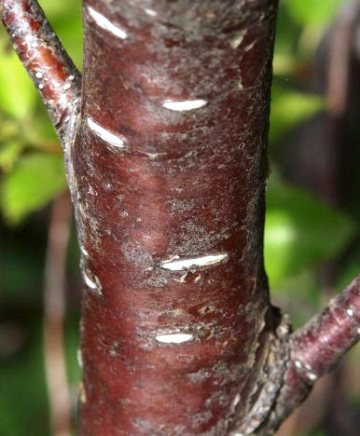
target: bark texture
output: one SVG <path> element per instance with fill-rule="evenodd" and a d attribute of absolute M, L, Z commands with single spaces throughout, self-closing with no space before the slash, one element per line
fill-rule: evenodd
<path fill-rule="evenodd" d="M 327 307 L 291 336 L 288 345 L 290 354 L 287 365 L 287 369 L 284 375 L 284 382 L 265 427 L 272 429 L 276 429 L 292 411 L 302 403 L 309 393 L 312 387 L 317 380 L 331 371 L 336 367 L 346 352 L 359 341 L 360 335 L 360 276 L 358 276 L 344 291 L 330 301 Z"/>
<path fill-rule="evenodd" d="M 64 146 L 69 141 L 73 133 L 73 126 L 74 113 L 78 112 L 80 100 L 81 78 L 79 73 L 50 26 L 37 2 L 30 0 L 0 0 L 0 11 L 1 19 L 12 40 L 15 49 L 38 90 L 47 108 L 51 120 Z"/>
<path fill-rule="evenodd" d="M 63 144 L 69 186 L 77 220 L 84 283 L 82 333 L 83 388 L 81 395 L 80 435 L 226 435 L 271 434 L 287 415 L 304 400 L 316 379 L 331 370 L 360 336 L 360 277 L 303 328 L 291 335 L 289 325 L 270 304 L 262 254 L 265 184 L 267 172 L 266 143 L 276 0 L 191 1 L 187 0 L 84 0 L 85 56 L 81 118 L 79 112 L 80 76 L 58 41 L 35 0 L 0 0 L 0 16 L 20 57 L 39 90 Z"/>
<path fill-rule="evenodd" d="M 274 330 L 262 257 L 265 181 L 267 173 L 266 147 L 275 9 L 274 0 L 200 1 L 84 1 L 85 53 L 81 133 L 73 153 L 78 195 L 78 219 L 83 257 L 83 272 L 86 285 L 83 302 L 82 343 L 85 388 L 80 420 L 81 433 L 85 435 L 113 434 L 142 435 L 226 434 L 248 414 L 264 383 L 261 374 L 270 347 L 269 332 Z"/>

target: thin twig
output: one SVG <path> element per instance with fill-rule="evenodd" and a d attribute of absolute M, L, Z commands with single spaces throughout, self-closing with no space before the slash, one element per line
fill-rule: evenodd
<path fill-rule="evenodd" d="M 318 378 L 328 373 L 338 364 L 345 354 L 360 339 L 360 275 L 343 292 L 330 301 L 326 309 L 311 319 L 307 324 L 292 335 L 290 342 L 290 358 L 282 389 L 277 401 L 276 407 L 270 418 L 270 427 L 275 428 L 303 401 Z"/>
<path fill-rule="evenodd" d="M 297 372 L 303 380 L 311 382 L 324 375 L 336 366 L 345 353 L 359 340 L 360 328 L 360 275 L 347 287 L 345 291 L 330 301 L 328 307 L 320 314 L 315 316 L 306 326 L 295 333 L 292 342 L 292 359 Z"/>
<path fill-rule="evenodd" d="M 53 124 L 63 144 L 67 144 L 69 134 L 68 130 L 74 116 L 79 111 L 80 105 L 81 77 L 79 73 L 50 26 L 41 8 L 36 0 L 0 0 L 0 16 L 17 53 L 36 86 L 46 106 Z"/>
<path fill-rule="evenodd" d="M 52 434 L 56 436 L 71 436 L 71 421 L 70 396 L 66 373 L 66 366 L 64 346 L 64 324 L 65 302 L 65 284 L 66 254 L 68 245 L 71 210 L 69 197 L 67 194 L 57 198 L 54 202 L 52 208 L 47 247 L 45 271 L 44 306 L 44 348 L 45 368 L 51 418 Z"/>
<path fill-rule="evenodd" d="M 306 398 L 317 379 L 330 372 L 333 367 L 337 365 L 348 349 L 357 342 L 359 335 L 359 299 L 359 285 L 354 282 L 350 287 L 331 302 L 326 310 L 312 319 L 305 327 L 294 334 L 290 344 L 291 359 L 289 363 L 283 387 L 272 417 L 278 424 L 299 405 Z M 326 141 L 327 143 L 325 160 L 327 169 L 320 180 L 320 193 L 323 199 L 335 206 L 339 201 L 339 164 L 346 138 L 346 131 L 345 124 L 348 108 L 348 101 L 350 86 L 350 71 L 352 60 L 352 51 L 354 43 L 354 33 L 359 17 L 359 1 L 353 1 L 342 8 L 330 34 L 329 59 L 326 95 L 327 107 Z M 323 295 L 329 295 L 329 291 L 333 286 L 337 266 L 332 262 L 322 266 L 321 279 L 323 283 Z M 328 385 L 324 390 L 323 402 L 329 406 L 334 389 L 340 389 L 335 380 L 335 374 L 330 374 L 334 379 L 328 378 L 322 380 Z M 302 413 L 296 417 L 303 428 L 304 417 Z M 351 293 L 351 299 L 346 300 Z"/>

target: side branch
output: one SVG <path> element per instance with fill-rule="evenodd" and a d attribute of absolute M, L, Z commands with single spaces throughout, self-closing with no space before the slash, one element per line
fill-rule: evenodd
<path fill-rule="evenodd" d="M 358 341 L 360 332 L 360 275 L 347 287 L 345 291 L 335 298 L 331 300 L 327 308 L 320 314 L 316 316 L 303 328 L 294 334 L 292 342 L 292 359 L 299 375 L 305 381 L 312 382 L 319 377 L 323 376 L 335 367 L 346 352 Z M 308 366 L 312 370 L 307 370 Z"/>
<path fill-rule="evenodd" d="M 80 105 L 81 76 L 54 33 L 41 8 L 36 0 L 0 0 L 0 13 L 1 19 L 9 35 L 17 53 L 29 74 L 37 87 L 46 106 L 53 124 L 64 146 L 69 140 L 69 136 L 75 132 L 69 132 L 69 128 L 72 124 L 73 116 L 79 111 Z"/>
<path fill-rule="evenodd" d="M 360 338 L 360 276 L 358 276 L 345 290 L 331 301 L 325 310 L 310 320 L 304 327 L 293 334 L 290 341 L 290 359 L 282 390 L 271 418 L 271 427 L 275 428 L 305 399 L 316 380 L 331 371 L 339 362 L 344 355 Z"/>

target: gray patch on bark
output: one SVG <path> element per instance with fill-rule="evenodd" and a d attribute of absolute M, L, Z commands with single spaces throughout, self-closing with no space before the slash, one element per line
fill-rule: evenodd
<path fill-rule="evenodd" d="M 284 382 L 284 377 L 290 356 L 288 341 L 290 332 L 290 326 L 286 314 L 282 320 L 275 333 L 270 335 L 269 340 L 269 348 L 267 356 L 253 389 L 254 394 L 258 391 L 260 386 L 260 392 L 257 397 L 251 408 L 241 420 L 241 423 L 235 423 L 234 429 L 230 433 L 231 436 L 251 435 L 255 434 L 264 436 L 270 434 L 266 427 L 279 394 Z"/>

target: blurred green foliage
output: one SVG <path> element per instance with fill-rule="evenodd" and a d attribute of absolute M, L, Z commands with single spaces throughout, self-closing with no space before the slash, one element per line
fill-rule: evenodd
<path fill-rule="evenodd" d="M 66 189 L 60 145 L 48 120 L 47 115 L 28 77 L 12 50 L 5 32 L 0 32 L 0 207 L 5 223 L 11 226 L 22 224 L 24 229 L 28 220 Z M 352 218 L 323 204 L 308 193 L 284 183 L 277 172 L 273 170 L 268 187 L 265 238 L 265 262 L 273 292 L 300 305 L 304 301 L 315 310 L 320 300 L 313 268 L 320 262 L 341 255 L 354 234 L 355 228 Z M 274 78 L 270 130 L 270 149 L 293 128 L 325 108 L 322 95 L 309 94 L 299 85 L 298 76 L 311 61 L 315 47 L 344 0 L 283 0 L 280 6 L 274 60 Z M 49 435 L 46 395 L 41 352 L 41 325 L 31 319 L 24 328 L 31 338 L 22 350 L 0 361 L 0 436 Z M 16 298 L 23 303 L 32 307 L 35 295 L 35 307 L 41 306 L 41 291 L 35 287 L 41 287 L 41 265 L 14 243 L 4 263 L 7 272 L 2 278 L 5 291 L 0 294 L 0 300 L 6 305 L 13 305 Z M 70 0 L 41 0 L 41 4 L 77 66 L 81 68 L 82 51 L 81 2 Z M 75 358 L 78 337 L 76 321 L 70 320 L 67 333 L 70 379 L 74 390 L 79 379 L 79 371 Z M 345 274 L 347 279 L 358 268 L 360 257 L 351 260 Z M 72 265 L 78 262 L 77 255 L 71 255 Z M 292 294 L 282 292 L 290 285 L 293 290 Z M 30 270 L 37 271 L 33 279 Z M 294 317 L 298 316 L 296 307 Z"/>
<path fill-rule="evenodd" d="M 341 4 L 341 0 L 327 0 L 323 1 L 315 0 L 292 0 L 287 2 L 286 6 L 292 19 L 297 23 L 304 27 L 311 26 L 323 26 L 328 24 L 334 17 L 338 8 Z"/>
<path fill-rule="evenodd" d="M 277 172 L 273 171 L 270 177 L 268 188 L 265 233 L 265 263 L 271 286 L 274 291 L 283 289 L 289 283 L 323 261 L 338 257 L 348 245 L 355 233 L 355 225 L 351 217 L 329 207 L 308 193 L 284 183 Z M 274 58 L 274 75 L 270 121 L 270 154 L 277 142 L 283 140 L 291 129 L 325 109 L 325 104 L 323 95 L 308 94 L 301 86 L 302 77 L 312 60 L 316 46 L 338 11 L 339 7 L 347 2 L 346 0 L 284 0 L 280 5 L 277 27 Z M 312 292 L 314 305 L 318 304 L 317 292 Z"/>
<path fill-rule="evenodd" d="M 349 241 L 354 232 L 354 225 L 351 219 L 345 215 L 340 213 L 321 203 L 314 197 L 306 192 L 286 184 L 274 176 L 269 181 L 267 196 L 267 210 L 265 230 L 265 255 L 267 270 L 272 286 L 276 288 L 286 279 L 300 273 L 305 269 L 313 266 L 317 262 L 327 260 L 339 254 Z"/>
<path fill-rule="evenodd" d="M 1 196 L 0 203 L 3 216 L 8 224 L 17 224 L 26 218 L 29 214 L 42 208 L 58 195 L 66 189 L 62 159 L 62 154 L 60 145 L 41 101 L 25 70 L 12 49 L 7 36 L 1 28 L 0 39 L 0 146 Z M 44 0 L 40 2 L 46 12 L 51 23 L 60 36 L 75 63 L 81 67 L 82 50 L 81 3 L 68 0 L 57 2 L 50 0 Z"/>
<path fill-rule="evenodd" d="M 324 107 L 324 102 L 322 97 L 317 95 L 309 94 L 295 90 L 290 87 L 285 86 L 284 83 L 280 85 L 278 80 L 274 80 L 272 91 L 272 101 L 270 119 L 271 128 L 269 134 L 269 138 L 272 143 L 279 139 L 290 129 L 299 123 L 309 118 Z"/>
<path fill-rule="evenodd" d="M 1 44 L 2 57 L 1 55 L 0 60 L 0 109 L 3 115 L 7 115 L 17 120 L 21 120 L 27 117 L 34 109 L 36 102 L 36 91 L 31 82 L 23 66 L 21 65 L 15 52 L 6 49 L 6 40 L 2 37 Z"/>
<path fill-rule="evenodd" d="M 60 192 L 66 189 L 66 185 L 63 167 L 63 160 L 61 156 L 42 153 L 33 153 L 22 157 L 12 171 L 9 172 L 2 185 L 3 193 L 1 197 L 5 218 L 9 220 L 9 222 L 16 223 L 27 216 L 31 212 L 35 211 L 46 204 L 51 200 Z"/>
<path fill-rule="evenodd" d="M 0 25 L 0 207 L 4 221 L 12 230 L 12 239 L 5 231 L 1 239 L 2 265 L 0 301 L 1 308 L 0 321 L 0 436 L 44 436 L 50 434 L 48 406 L 43 363 L 41 312 L 43 263 L 46 240 L 46 223 L 42 216 L 34 213 L 39 212 L 54 198 L 66 189 L 61 148 L 43 105 L 28 76 L 13 50 L 6 34 Z M 82 54 L 81 1 L 68 0 L 58 1 L 48 0 L 39 0 L 49 19 L 77 66 L 81 68 Z M 75 406 L 80 373 L 76 357 L 78 345 L 78 310 L 75 316 L 68 316 L 66 332 L 66 345 L 69 377 Z M 73 265 L 78 265 L 78 255 L 71 255 Z M 19 338 L 10 333 L 14 329 L 18 332 Z M 12 343 L 13 350 L 7 348 L 7 343 Z M 76 243 L 73 236 L 72 247 Z"/>
<path fill-rule="evenodd" d="M 50 434 L 48 419 L 48 410 L 44 374 L 43 360 L 41 342 L 41 327 L 38 319 L 27 319 L 27 327 L 32 332 L 32 336 L 22 351 L 0 363 L 0 434 L 6 436 L 21 436 L 25 435 L 34 436 L 45 435 Z M 0 335 L 5 333 L 0 330 Z"/>

